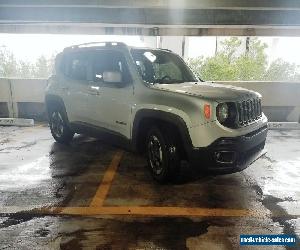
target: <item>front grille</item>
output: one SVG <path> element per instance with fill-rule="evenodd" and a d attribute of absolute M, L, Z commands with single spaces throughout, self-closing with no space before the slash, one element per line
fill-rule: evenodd
<path fill-rule="evenodd" d="M 239 125 L 242 126 L 246 125 L 258 119 L 262 116 L 261 101 L 261 100 L 257 98 L 252 98 L 254 99 L 250 99 L 242 101 L 237 103 L 238 119 Z"/>

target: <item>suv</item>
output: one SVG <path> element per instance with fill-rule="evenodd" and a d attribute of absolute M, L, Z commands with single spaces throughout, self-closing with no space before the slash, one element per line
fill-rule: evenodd
<path fill-rule="evenodd" d="M 148 164 L 154 178 L 160 182 L 164 182 L 178 175 L 180 167 L 181 160 L 188 160 L 191 165 L 203 170 L 211 170 L 216 173 L 231 173 L 239 171 L 245 168 L 262 154 L 267 134 L 267 117 L 262 113 L 261 104 L 261 95 L 252 91 L 236 87 L 200 81 L 192 72 L 180 57 L 168 50 L 162 49 L 140 48 L 130 47 L 118 42 L 83 44 L 65 48 L 62 53 L 57 55 L 55 63 L 55 74 L 49 78 L 45 97 L 51 132 L 55 140 L 60 143 L 67 143 L 71 141 L 75 133 L 83 133 L 92 136 L 103 137 L 134 151 L 143 152 L 147 155 Z"/>

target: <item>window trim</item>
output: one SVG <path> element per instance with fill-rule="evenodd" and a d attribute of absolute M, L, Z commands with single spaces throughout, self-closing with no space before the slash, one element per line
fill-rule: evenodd
<path fill-rule="evenodd" d="M 136 59 L 134 55 L 136 53 L 140 53 L 148 51 L 157 51 L 171 54 L 179 59 L 179 61 L 185 65 L 185 66 L 184 70 L 193 78 L 195 78 L 190 82 L 195 82 L 202 81 L 202 80 L 198 78 L 198 77 L 191 69 L 187 64 L 182 57 L 175 53 L 171 51 L 168 51 L 163 49 L 145 48 L 131 48 L 129 52 L 131 52 L 130 53 L 135 70 L 136 71 L 139 78 L 146 86 L 150 84 L 151 85 L 155 84 L 156 83 L 146 81 L 143 77 L 139 70 L 137 65 L 136 64 Z M 184 79 L 185 81 L 187 80 L 185 79 Z"/>
<path fill-rule="evenodd" d="M 133 79 L 132 74 L 130 70 L 128 62 L 126 57 L 122 51 L 110 49 L 102 48 L 101 49 L 97 48 L 97 49 L 92 51 L 95 53 L 92 53 L 92 61 L 91 68 L 92 79 L 91 81 L 104 87 L 117 88 L 122 88 L 127 87 L 127 86 L 132 84 L 133 83 Z M 105 52 L 119 53 L 121 57 L 122 60 L 123 58 L 123 64 L 124 62 L 123 68 L 125 68 L 124 72 L 122 72 L 123 73 L 122 76 L 122 78 L 125 71 L 126 73 L 127 71 L 127 75 L 128 79 L 127 82 L 115 83 L 107 83 L 98 81 L 94 81 L 93 77 L 94 75 L 94 61 L 96 57 L 96 54 L 100 52 L 100 53 Z"/>

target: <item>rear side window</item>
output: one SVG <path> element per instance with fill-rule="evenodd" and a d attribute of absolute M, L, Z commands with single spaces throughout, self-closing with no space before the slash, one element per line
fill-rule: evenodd
<path fill-rule="evenodd" d="M 91 57 L 88 53 L 80 52 L 76 52 L 78 53 L 73 53 L 68 55 L 65 59 L 63 63 L 65 65 L 64 67 L 64 71 L 65 75 L 72 79 L 77 80 L 83 81 L 88 79 L 88 75 L 90 71 L 91 65 Z"/>

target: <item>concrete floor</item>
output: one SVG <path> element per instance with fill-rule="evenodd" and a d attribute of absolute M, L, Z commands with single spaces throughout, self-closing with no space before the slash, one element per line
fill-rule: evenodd
<path fill-rule="evenodd" d="M 78 135 L 69 147 L 54 142 L 46 125 L 40 125 L 32 128 L 0 127 L 0 249 L 223 249 L 239 249 L 239 234 L 296 234 L 299 241 L 300 233 L 300 131 L 270 131 L 267 140 L 267 154 L 241 173 L 219 176 L 202 176 L 183 166 L 182 176 L 174 183 L 167 185 L 159 185 L 154 182 L 146 168 L 146 163 L 143 158 L 128 152 L 123 152 L 98 140 Z M 282 247 L 268 247 L 268 249 L 286 249 Z M 253 247 L 244 247 L 241 249 L 253 249 Z"/>

